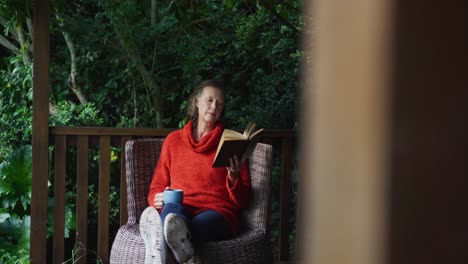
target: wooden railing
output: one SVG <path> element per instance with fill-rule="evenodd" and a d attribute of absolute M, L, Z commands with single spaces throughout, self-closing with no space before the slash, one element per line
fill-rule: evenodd
<path fill-rule="evenodd" d="M 109 209 L 110 181 L 111 147 L 117 147 L 121 149 L 120 191 L 120 225 L 126 224 L 127 214 L 125 164 L 125 144 L 129 139 L 143 138 L 166 137 L 173 129 L 116 128 L 80 127 L 49 127 L 49 145 L 55 146 L 54 163 L 54 179 L 53 183 L 54 193 L 53 263 L 60 263 L 64 261 L 65 241 L 64 237 L 65 223 L 65 208 L 67 147 L 71 146 L 76 147 L 76 230 L 75 243 L 81 243 L 86 249 L 88 240 L 88 189 L 89 147 L 93 148 L 98 147 L 99 153 L 98 198 L 97 241 L 97 255 L 104 263 L 108 263 L 110 248 L 113 237 L 109 237 Z M 290 216 L 290 208 L 291 164 L 294 158 L 293 151 L 293 145 L 296 133 L 292 130 L 266 130 L 261 141 L 271 144 L 280 144 L 281 148 L 273 151 L 281 151 L 280 159 L 281 164 L 280 211 L 279 242 L 279 261 L 287 261 L 289 252 L 289 229 L 288 220 Z M 87 259 L 83 258 L 80 263 L 85 263 Z"/>

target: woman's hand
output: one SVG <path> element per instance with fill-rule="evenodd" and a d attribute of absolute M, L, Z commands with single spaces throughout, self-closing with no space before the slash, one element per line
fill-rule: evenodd
<path fill-rule="evenodd" d="M 237 156 L 236 156 L 229 158 L 230 163 L 230 167 L 226 167 L 226 168 L 228 172 L 228 178 L 231 185 L 233 185 L 239 176 L 241 167 L 240 167 L 241 165 Z"/>
<path fill-rule="evenodd" d="M 154 200 L 154 204 L 157 209 L 161 209 L 163 207 L 164 203 L 164 197 L 163 192 L 161 192 L 156 194 Z M 165 190 L 169 189 L 169 187 L 166 187 Z"/>

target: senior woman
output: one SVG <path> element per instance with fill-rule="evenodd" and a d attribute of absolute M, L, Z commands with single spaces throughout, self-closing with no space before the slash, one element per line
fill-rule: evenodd
<path fill-rule="evenodd" d="M 220 119 L 223 115 L 225 100 L 222 83 L 214 80 L 207 80 L 198 85 L 189 98 L 188 113 L 189 122 L 180 130 L 170 133 L 164 141 L 159 159 L 152 179 L 148 201 L 150 206 L 142 214 L 140 228 L 146 246 L 145 263 L 166 262 L 166 244 L 172 252 L 177 262 L 182 263 L 194 255 L 194 248 L 192 243 L 196 243 L 228 239 L 239 233 L 239 224 L 238 217 L 241 208 L 245 207 L 251 198 L 250 180 L 247 163 L 241 164 L 237 157 L 231 157 L 230 162 L 230 167 L 222 168 L 211 168 L 217 148 L 224 129 Z M 166 188 L 175 189 L 182 189 L 184 193 L 183 204 L 173 203 L 164 203 L 163 193 Z M 163 227 L 163 234 L 157 234 L 154 225 L 154 221 L 162 221 Z M 164 241 L 158 241 L 162 236 Z"/>

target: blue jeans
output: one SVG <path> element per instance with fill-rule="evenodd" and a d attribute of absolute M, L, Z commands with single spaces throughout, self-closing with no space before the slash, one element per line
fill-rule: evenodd
<path fill-rule="evenodd" d="M 169 213 L 173 213 L 180 217 L 187 225 L 191 235 L 191 241 L 195 244 L 212 241 L 216 241 L 228 239 L 232 237 L 231 228 L 229 224 L 221 214 L 214 210 L 207 210 L 195 215 L 191 215 L 181 204 L 175 203 L 168 203 L 164 205 L 160 214 L 163 225 L 166 217 Z M 165 240 L 164 242 L 163 251 L 167 248 Z M 166 252 L 161 252 L 165 256 Z"/>

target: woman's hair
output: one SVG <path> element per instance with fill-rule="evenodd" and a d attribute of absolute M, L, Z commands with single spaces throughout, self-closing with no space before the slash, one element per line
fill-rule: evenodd
<path fill-rule="evenodd" d="M 200 97 L 205 87 L 213 87 L 219 89 L 223 94 L 224 96 L 224 85 L 221 81 L 215 80 L 206 80 L 197 85 L 196 87 L 190 96 L 189 95 L 187 110 L 187 116 L 189 120 L 192 120 L 194 130 L 197 127 L 198 123 L 198 109 L 196 106 L 196 98 Z M 224 116 L 224 107 L 222 112 L 221 117 Z"/>

